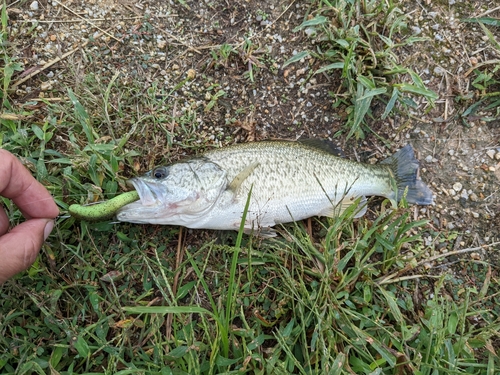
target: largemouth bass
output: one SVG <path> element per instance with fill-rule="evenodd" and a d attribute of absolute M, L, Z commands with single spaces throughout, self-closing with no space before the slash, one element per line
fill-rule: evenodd
<path fill-rule="evenodd" d="M 420 205 L 430 205 L 433 201 L 433 194 L 425 184 L 417 178 L 418 163 L 409 144 L 379 164 L 373 165 L 355 162 L 335 155 L 327 141 L 315 140 L 300 141 L 267 141 L 239 144 L 209 151 L 200 156 L 165 166 L 157 167 L 143 176 L 129 180 L 140 195 L 140 200 L 126 205 L 118 211 L 117 218 L 123 222 L 179 225 L 191 228 L 226 230 L 239 230 L 247 198 L 251 190 L 249 207 L 245 223 L 245 232 L 254 231 L 265 236 L 274 234 L 271 228 L 277 224 L 296 221 L 315 216 L 337 216 L 356 201 L 358 205 L 356 217 L 362 216 L 366 211 L 366 196 L 382 196 L 388 198 L 395 205 L 406 192 L 407 202 Z"/>

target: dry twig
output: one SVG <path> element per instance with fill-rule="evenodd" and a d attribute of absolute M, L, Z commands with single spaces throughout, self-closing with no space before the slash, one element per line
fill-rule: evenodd
<path fill-rule="evenodd" d="M 423 264 L 431 262 L 441 258 L 444 258 L 449 256 L 456 255 L 479 250 L 484 250 L 488 247 L 494 248 L 493 247 L 500 244 L 500 241 L 489 244 L 472 248 L 468 248 L 449 252 L 447 253 L 439 254 L 419 262 L 413 267 L 406 267 L 399 271 L 389 275 L 376 283 L 379 285 L 381 285 L 401 281 L 399 280 L 404 280 L 422 277 L 425 275 L 417 275 L 409 276 L 402 278 L 398 277 L 407 272 L 423 265 Z"/>

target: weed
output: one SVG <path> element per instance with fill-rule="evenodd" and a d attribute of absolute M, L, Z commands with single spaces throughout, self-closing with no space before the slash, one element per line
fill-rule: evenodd
<path fill-rule="evenodd" d="M 330 93 L 333 99 L 333 107 L 343 106 L 347 115 L 345 126 L 348 132 L 347 137 L 365 138 L 365 131 L 372 131 L 367 124 L 366 118 L 371 115 L 372 101 L 378 100 L 386 103 L 384 112 L 381 117 L 386 118 L 396 107 L 396 103 L 406 106 L 416 105 L 409 99 L 409 95 L 419 95 L 425 97 L 431 106 L 437 98 L 437 94 L 427 89 L 418 75 L 408 68 L 401 66 L 395 52 L 400 47 L 424 40 L 413 36 L 405 38 L 400 35 L 406 26 L 405 20 L 407 16 L 397 7 L 391 3 L 375 1 L 363 2 L 354 2 L 340 0 L 332 2 L 322 1 L 314 17 L 304 22 L 293 31 L 303 31 L 317 47 L 297 53 L 285 62 L 285 66 L 311 57 L 327 63 L 313 73 L 317 74 L 337 71 L 341 72 L 343 91 Z M 398 81 L 402 75 L 409 77 L 412 83 Z M 394 40 L 402 38 L 398 43 Z"/>
<path fill-rule="evenodd" d="M 472 86 L 477 89 L 479 93 L 477 96 L 472 92 L 464 96 L 458 96 L 456 101 L 461 101 L 470 102 L 471 99 L 476 99 L 461 115 L 462 121 L 467 127 L 471 126 L 470 121 L 478 120 L 487 122 L 496 121 L 500 118 L 500 60 L 496 59 L 487 61 L 478 65 L 475 69 L 471 70 L 466 74 L 474 73 L 475 78 L 472 81 Z M 489 25 L 493 27 L 500 27 L 500 21 L 492 18 L 478 18 L 473 19 L 465 19 L 464 22 L 474 22 L 480 25 L 493 49 L 500 53 L 500 44 L 495 38 L 491 32 L 485 25 Z"/>

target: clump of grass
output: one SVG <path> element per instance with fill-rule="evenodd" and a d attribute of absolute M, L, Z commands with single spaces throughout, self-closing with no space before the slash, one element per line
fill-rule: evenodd
<path fill-rule="evenodd" d="M 407 37 L 403 34 L 406 28 L 406 16 L 393 2 L 379 1 L 354 1 L 337 0 L 320 2 L 316 10 L 298 27 L 293 31 L 303 31 L 315 46 L 291 57 L 284 66 L 309 58 L 318 59 L 324 64 L 312 74 L 340 72 L 342 86 L 331 91 L 333 108 L 344 108 L 346 114 L 345 123 L 348 137 L 364 138 L 366 131 L 372 131 L 367 123 L 367 117 L 371 116 L 371 108 L 375 101 L 385 103 L 385 109 L 381 117 L 385 118 L 396 109 L 397 103 L 405 107 L 418 107 L 411 97 L 415 95 L 424 97 L 431 106 L 437 98 L 437 94 L 426 88 L 419 75 L 401 64 L 395 52 L 399 48 L 425 39 L 412 36 Z"/>
<path fill-rule="evenodd" d="M 0 57 L 3 62 L 2 67 L 0 67 L 1 76 L 0 107 L 1 114 L 0 117 L 0 148 L 2 145 L 4 128 L 12 130 L 15 129 L 15 122 L 27 114 L 20 114 L 16 113 L 9 99 L 9 89 L 12 77 L 16 71 L 22 70 L 22 66 L 13 55 L 8 37 L 8 18 L 7 14 L 6 3 L 3 2 L 0 14 L 1 29 L 0 30 Z"/>
<path fill-rule="evenodd" d="M 500 116 L 500 59 L 495 59 L 480 63 L 477 67 L 466 73 L 466 75 L 474 73 L 472 82 L 472 86 L 478 91 L 477 93 L 471 92 L 464 96 L 458 96 L 456 100 L 469 102 L 474 99 L 474 103 L 469 106 L 461 115 L 462 121 L 466 127 L 470 127 L 470 119 L 488 122 L 497 121 Z M 500 44 L 486 25 L 493 27 L 500 27 L 500 20 L 487 17 L 482 18 L 464 19 L 463 22 L 469 22 L 478 23 L 481 27 L 491 46 L 499 56 L 500 52 Z"/>

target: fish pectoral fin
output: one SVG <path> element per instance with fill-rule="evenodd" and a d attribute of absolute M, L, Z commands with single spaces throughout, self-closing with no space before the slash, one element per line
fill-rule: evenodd
<path fill-rule="evenodd" d="M 362 196 L 361 199 L 360 199 L 355 212 L 354 218 L 359 218 L 365 215 L 367 211 L 367 198 L 364 196 Z"/>
<path fill-rule="evenodd" d="M 332 205 L 324 209 L 318 216 L 336 217 L 341 215 L 343 212 L 354 204 L 356 204 L 356 201 L 359 200 L 355 209 L 353 218 L 358 218 L 364 216 L 367 211 L 367 198 L 364 196 L 356 198 L 352 197 L 346 197 L 337 204 L 336 205 Z"/>
<path fill-rule="evenodd" d="M 232 191 L 236 194 L 241 186 L 243 182 L 255 169 L 259 164 L 259 162 L 254 162 L 247 166 L 241 171 L 237 174 L 228 186 L 227 189 Z"/>

